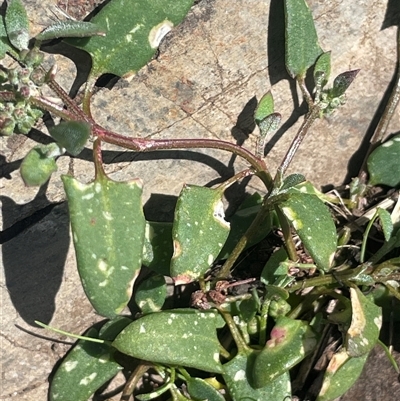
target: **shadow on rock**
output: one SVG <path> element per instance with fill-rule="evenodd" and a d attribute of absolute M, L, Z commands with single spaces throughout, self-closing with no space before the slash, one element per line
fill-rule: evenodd
<path fill-rule="evenodd" d="M 66 257 L 69 246 L 69 221 L 66 203 L 55 206 L 51 205 L 46 208 L 47 212 L 45 216 L 32 223 L 32 219 L 26 219 L 13 225 L 19 224 L 20 232 L 16 234 L 15 230 L 9 238 L 3 238 L 2 254 L 6 285 L 11 300 L 18 314 L 29 324 L 35 326 L 34 320 L 38 320 L 45 323 L 49 323 L 55 310 L 55 298 L 61 284 Z M 2 208 L 4 218 L 3 227 L 9 227 L 8 218 L 12 217 L 18 209 L 25 206 L 18 205 L 9 197 L 1 196 Z M 25 221 L 25 227 L 21 224 Z"/>

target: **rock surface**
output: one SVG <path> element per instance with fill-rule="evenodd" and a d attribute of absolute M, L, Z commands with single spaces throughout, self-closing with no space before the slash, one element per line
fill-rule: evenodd
<path fill-rule="evenodd" d="M 203 0 L 194 6 L 184 23 L 172 31 L 162 43 L 159 56 L 135 76 L 130 83 L 118 84 L 113 90 L 103 89 L 93 99 L 93 114 L 99 123 L 117 132 L 143 137 L 168 138 L 206 137 L 242 142 L 250 149 L 254 147 L 256 131 L 249 120 L 257 100 L 272 87 L 276 110 L 283 115 L 283 126 L 267 145 L 267 164 L 272 172 L 278 166 L 302 119 L 303 110 L 298 106 L 300 95 L 285 71 L 281 21 L 282 13 L 279 1 L 248 0 L 244 2 L 224 0 Z M 40 320 L 70 332 L 79 332 L 101 318 L 94 314 L 81 288 L 69 239 L 69 226 L 60 176 L 68 171 L 68 157 L 59 158 L 59 171 L 42 190 L 24 187 L 18 169 L 22 158 L 35 142 L 31 139 L 45 140 L 38 130 L 27 138 L 1 139 L 2 177 L 0 183 L 2 207 L 2 238 L 1 295 L 2 299 L 1 352 L 1 385 L 0 400 L 47 400 L 47 378 L 58 360 L 70 346 L 49 341 L 47 337 L 68 341 L 65 337 L 54 335 L 36 327 L 33 321 Z M 349 90 L 347 104 L 327 120 L 317 121 L 293 162 L 291 172 L 300 172 L 317 185 L 340 184 L 357 171 L 354 155 L 359 148 L 366 134 L 372 133 L 374 117 L 395 70 L 395 26 L 382 30 L 386 14 L 392 12 L 386 3 L 369 0 L 358 2 L 348 0 L 324 2 L 309 0 L 323 49 L 332 51 L 334 77 L 344 70 L 362 69 Z M 246 166 L 242 160 L 233 160 L 228 153 L 217 151 L 179 151 L 140 155 L 110 147 L 105 153 L 108 171 L 114 179 L 123 180 L 139 176 L 145 183 L 146 209 L 147 217 L 170 218 L 175 198 L 184 182 L 198 184 L 215 183 Z M 381 365 L 381 353 L 377 350 L 356 387 L 342 401 L 392 399 L 400 399 L 400 387 L 391 368 Z M 51 11 L 57 3 L 64 6 L 68 1 L 44 0 L 25 0 L 35 34 L 54 18 Z M 59 81 L 68 91 L 73 82 L 76 70 L 74 63 L 61 57 L 51 55 L 59 65 Z M 91 181 L 93 174 L 89 151 L 84 151 L 74 163 L 75 174 L 84 182 Z M 80 78 L 87 69 L 87 59 L 83 55 L 77 61 Z M 400 129 L 400 116 L 398 112 L 389 127 L 391 134 Z M 252 179 L 250 187 L 260 189 L 260 183 Z"/>

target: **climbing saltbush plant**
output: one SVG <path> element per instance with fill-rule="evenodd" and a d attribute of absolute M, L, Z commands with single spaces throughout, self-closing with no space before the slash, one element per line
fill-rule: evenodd
<path fill-rule="evenodd" d="M 106 72 L 125 77 L 133 75 L 153 57 L 162 38 L 183 19 L 193 5 L 193 0 L 122 1 L 111 0 L 88 22 L 70 20 L 54 23 L 33 38 L 29 38 L 29 20 L 21 0 L 8 0 L 0 24 L 0 55 L 4 62 L 0 71 L 0 131 L 3 136 L 27 134 L 46 111 L 61 121 L 49 130 L 51 144 L 35 146 L 25 157 L 20 168 L 21 176 L 27 186 L 44 185 L 57 168 L 57 159 L 67 153 L 72 157 L 79 155 L 84 148 L 92 147 L 95 170 L 93 181 L 85 182 L 72 175 L 62 175 L 69 211 L 78 269 L 84 290 L 95 311 L 107 320 L 103 325 L 89 328 L 56 368 L 49 390 L 50 401 L 86 401 L 121 371 L 128 377 L 120 399 L 223 400 L 285 401 L 295 396 L 301 399 L 329 401 L 345 393 L 358 378 L 372 349 L 378 344 L 383 319 L 392 298 L 400 299 L 400 197 L 400 135 L 388 136 L 385 129 L 400 97 L 397 92 L 391 97 L 359 175 L 344 189 L 324 194 L 319 191 L 300 173 L 288 175 L 287 170 L 298 148 L 315 120 L 331 114 L 345 103 L 345 92 L 357 75 L 358 70 L 341 72 L 327 87 L 331 72 L 331 54 L 321 49 L 311 14 L 304 0 L 285 0 L 286 45 L 286 69 L 299 86 L 308 108 L 304 121 L 275 174 L 268 170 L 264 157 L 264 149 L 269 137 L 278 129 L 282 117 L 275 111 L 272 92 L 265 93 L 253 114 L 258 131 L 257 147 L 251 150 L 225 141 L 208 139 L 148 139 L 124 136 L 103 128 L 92 119 L 91 98 L 96 79 Z M 117 182 L 108 177 L 103 168 L 102 147 L 105 142 L 138 152 L 158 151 L 164 149 L 217 148 L 242 157 L 249 167 L 215 188 L 184 184 L 178 197 L 172 224 L 145 220 L 142 204 L 142 181 L 136 176 L 125 182 Z M 92 64 L 81 104 L 71 98 L 57 82 L 56 67 L 45 70 L 42 44 L 61 37 L 70 46 L 84 50 L 91 56 Z M 265 195 L 251 193 L 228 219 L 225 215 L 224 194 L 228 187 L 250 176 L 258 176 L 265 186 Z M 256 275 L 238 278 L 235 269 L 249 248 L 269 244 L 269 254 Z M 328 332 L 335 345 L 330 360 L 319 364 L 323 378 L 316 387 L 310 385 L 316 377 L 315 366 L 325 349 Z M 174 299 L 171 284 L 189 289 L 190 301 Z M 146 390 L 143 381 L 145 373 L 156 377 L 158 385 Z M 58 102 L 44 94 L 43 87 L 51 89 L 58 98 Z M 385 203 L 377 203 L 375 192 L 387 194 Z M 313 77 L 313 87 L 306 83 L 306 75 Z M 127 307 L 136 302 L 138 313 Z"/>

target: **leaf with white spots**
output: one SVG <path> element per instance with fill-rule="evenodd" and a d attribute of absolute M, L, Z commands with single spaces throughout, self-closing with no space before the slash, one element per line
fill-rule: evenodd
<path fill-rule="evenodd" d="M 253 400 L 251 401 L 282 400 L 291 399 L 291 385 L 289 373 L 285 372 L 261 388 L 255 388 L 252 376 L 252 371 L 257 352 L 248 352 L 242 351 L 230 361 L 223 365 L 223 377 L 232 400 Z"/>
<path fill-rule="evenodd" d="M 152 275 L 141 282 L 135 291 L 134 297 L 136 303 L 141 310 L 143 314 L 146 314 L 160 311 L 166 299 L 167 295 L 167 287 L 164 276 L 156 274 L 158 275 Z"/>
<path fill-rule="evenodd" d="M 51 382 L 49 393 L 49 401 L 87 401 L 94 392 L 118 373 L 122 368 L 118 363 L 113 360 L 112 353 L 112 349 L 109 345 L 91 342 L 83 340 L 79 340 L 76 345 L 61 362 Z M 86 334 L 87 337 L 98 338 L 98 334 L 96 329 L 92 328 Z"/>
<path fill-rule="evenodd" d="M 383 184 L 392 187 L 398 187 L 400 184 L 400 134 L 394 136 L 375 149 L 369 156 L 367 162 L 369 177 L 369 184 L 374 185 Z"/>
<path fill-rule="evenodd" d="M 330 361 L 325 373 L 321 389 L 316 401 L 331 401 L 336 399 L 346 393 L 353 385 L 359 377 L 363 369 L 367 359 L 368 353 L 360 357 L 350 357 L 343 347 L 341 350 L 334 354 Z"/>
<path fill-rule="evenodd" d="M 172 223 L 168 222 L 158 222 L 146 221 L 146 225 L 144 242 L 143 257 L 142 264 L 155 272 L 159 274 L 166 275 L 170 275 L 170 261 L 173 254 L 172 231 Z"/>
<path fill-rule="evenodd" d="M 264 387 L 296 365 L 302 360 L 314 349 L 317 344 L 317 339 L 315 334 L 307 322 L 289 318 L 285 316 L 281 316 L 276 321 L 276 323 L 271 332 L 270 337 L 262 351 L 258 354 L 254 362 L 253 373 L 254 387 L 259 388 Z"/>
<path fill-rule="evenodd" d="M 98 313 L 104 316 L 113 317 L 123 310 L 131 298 L 134 281 L 140 272 L 144 238 L 145 224 L 141 201 L 142 188 L 140 181 L 136 180 L 128 182 L 117 182 L 99 176 L 93 183 L 83 184 L 68 175 L 62 177 L 67 196 L 73 237 L 78 267 L 83 287 L 88 298 Z"/>
<path fill-rule="evenodd" d="M 329 211 L 323 202 L 316 196 L 298 192 L 293 189 L 288 192 L 291 192 L 290 197 L 279 205 L 280 208 L 299 236 L 304 246 L 313 259 L 318 268 L 325 272 L 329 271 L 333 261 L 337 246 L 337 235 L 335 225 Z"/>
<path fill-rule="evenodd" d="M 172 232 L 174 252 L 171 262 L 170 270 L 176 284 L 185 284 L 195 280 L 203 276 L 208 270 L 220 252 L 228 237 L 230 229 L 229 223 L 224 219 L 225 215 L 223 207 L 222 198 L 223 194 L 221 190 L 197 186 L 193 186 L 185 185 L 182 190 L 178 198 L 175 211 L 175 215 Z"/>
<path fill-rule="evenodd" d="M 154 55 L 163 37 L 175 26 L 181 22 L 193 4 L 194 0 L 182 0 L 178 1 L 164 0 L 151 1 L 145 0 L 114 0 L 107 3 L 91 21 L 101 30 L 107 33 L 105 37 L 95 37 L 80 39 L 68 39 L 67 43 L 84 50 L 90 54 L 93 60 L 91 74 L 94 78 L 104 73 L 110 73 L 120 76 L 132 75 L 142 68 Z"/>
<path fill-rule="evenodd" d="M 379 339 L 379 335 L 382 323 L 382 309 L 370 300 L 357 288 L 350 288 L 350 292 L 352 309 L 352 315 L 351 324 L 346 334 L 346 346 L 348 354 L 353 357 L 356 357 L 364 355 L 370 352 L 374 347 Z"/>
<path fill-rule="evenodd" d="M 195 368 L 209 372 L 221 373 L 222 369 L 219 356 L 220 348 L 216 330 L 224 325 L 224 321 L 217 311 L 200 311 L 192 309 L 177 309 L 148 314 L 135 321 L 128 326 L 117 336 L 112 345 L 121 352 L 136 358 L 142 359 L 146 361 L 168 365 L 175 365 Z"/>

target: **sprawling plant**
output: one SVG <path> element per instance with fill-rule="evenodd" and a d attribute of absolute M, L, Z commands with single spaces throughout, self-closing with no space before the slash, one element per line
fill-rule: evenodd
<path fill-rule="evenodd" d="M 342 192 L 321 193 L 301 174 L 286 175 L 287 169 L 302 141 L 315 120 L 330 114 L 345 102 L 345 92 L 359 71 L 346 71 L 337 76 L 329 88 L 331 55 L 320 47 L 311 14 L 304 0 L 285 0 L 286 34 L 286 66 L 291 77 L 297 81 L 308 107 L 303 123 L 275 174 L 271 175 L 264 160 L 264 149 L 268 137 L 279 128 L 281 117 L 275 110 L 271 91 L 260 99 L 253 118 L 259 130 L 256 148 L 252 151 L 225 141 L 206 139 L 147 139 L 127 137 L 105 129 L 94 121 L 91 112 L 91 97 L 95 80 L 105 72 L 125 77 L 140 69 L 151 59 L 164 35 L 183 19 L 193 4 L 193 0 L 124 1 L 111 0 L 88 22 L 67 20 L 48 27 L 34 38 L 29 38 L 29 22 L 21 0 L 9 0 L 0 27 L 0 56 L 5 62 L 0 71 L 0 129 L 2 135 L 27 134 L 46 110 L 62 121 L 48 131 L 54 142 L 34 147 L 23 160 L 20 171 L 26 185 L 43 185 L 57 168 L 57 159 L 66 153 L 73 157 L 92 144 L 95 172 L 92 182 L 84 183 L 72 175 L 64 175 L 62 179 L 67 197 L 78 268 L 84 290 L 95 311 L 108 319 L 101 328 L 90 328 L 58 366 L 51 384 L 49 396 L 52 401 L 84 401 L 123 369 L 128 378 L 120 400 L 128 400 L 132 395 L 141 401 L 161 397 L 176 400 L 287 400 L 296 395 L 302 398 L 329 401 L 345 393 L 358 378 L 372 349 L 379 341 L 384 306 L 391 297 L 400 298 L 400 202 L 398 198 L 400 182 L 400 134 L 387 138 L 386 127 L 399 99 L 400 76 L 360 173 Z M 184 148 L 217 148 L 242 157 L 249 167 L 215 188 L 185 184 L 178 198 L 172 223 L 146 221 L 142 207 L 142 181 L 135 177 L 126 182 L 112 181 L 103 170 L 102 146 L 106 142 L 139 152 Z M 81 106 L 57 84 L 55 67 L 45 70 L 41 43 L 63 37 L 69 45 L 85 50 L 92 57 L 92 66 L 84 91 Z M 266 194 L 252 193 L 230 218 L 226 220 L 223 199 L 227 187 L 249 176 L 258 176 L 265 186 Z M 234 269 L 248 248 L 269 243 L 269 255 L 255 276 L 239 277 Z M 331 359 L 322 365 L 323 379 L 319 386 L 311 386 L 317 361 L 323 352 L 328 331 L 337 342 Z M 190 302 L 178 301 L 168 289 L 167 277 L 176 285 L 192 290 Z M 145 393 L 140 382 L 147 371 L 163 383 Z M 384 204 L 377 204 L 371 193 L 390 191 Z M 128 304 L 133 297 L 140 314 L 129 314 Z M 42 93 L 43 86 L 50 88 L 58 98 L 58 102 Z M 304 79 L 310 72 L 314 82 L 310 91 Z M 6 67 L 9 56 L 17 62 L 13 67 Z M 354 209 L 363 215 L 359 219 L 352 218 Z M 366 203 L 370 208 L 367 212 L 358 205 Z M 142 271 L 147 272 L 139 282 L 135 281 Z"/>

